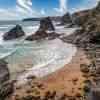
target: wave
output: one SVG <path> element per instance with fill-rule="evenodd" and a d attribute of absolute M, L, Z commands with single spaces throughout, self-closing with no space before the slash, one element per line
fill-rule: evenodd
<path fill-rule="evenodd" d="M 12 55 L 16 52 L 17 48 L 15 49 L 10 50 L 12 49 L 8 49 L 11 51 L 5 52 L 0 53 L 0 59 L 4 59 L 7 58 L 7 57 Z"/>

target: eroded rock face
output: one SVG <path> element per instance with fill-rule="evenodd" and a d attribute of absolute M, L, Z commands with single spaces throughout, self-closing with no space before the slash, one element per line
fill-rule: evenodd
<path fill-rule="evenodd" d="M 54 31 L 55 29 L 51 20 L 50 17 L 47 17 L 43 19 L 40 21 L 40 26 L 39 30 L 50 31 Z"/>
<path fill-rule="evenodd" d="M 61 20 L 61 24 L 65 25 L 66 24 L 72 24 L 72 22 L 71 15 L 68 13 L 67 13 L 63 16 L 62 16 Z"/>
<path fill-rule="evenodd" d="M 25 34 L 21 26 L 19 25 L 17 25 L 9 31 L 3 35 L 3 39 L 6 40 L 10 40 L 18 38 L 24 36 Z"/>
<path fill-rule="evenodd" d="M 13 91 L 13 84 L 9 82 L 11 81 L 9 81 L 10 79 L 9 71 L 7 67 L 7 62 L 6 62 L 2 60 L 0 60 L 0 100 L 4 100 L 4 99 L 7 95 Z"/>
<path fill-rule="evenodd" d="M 100 44 L 100 12 L 99 14 L 100 10 L 100 2 L 95 8 L 79 12 L 74 14 L 74 18 L 76 15 L 75 23 L 81 27 L 81 29 L 77 31 L 73 34 L 66 38 L 67 41 L 68 39 L 71 43 L 78 44 L 81 46 L 83 46 L 83 45 L 91 43 L 96 44 Z"/>

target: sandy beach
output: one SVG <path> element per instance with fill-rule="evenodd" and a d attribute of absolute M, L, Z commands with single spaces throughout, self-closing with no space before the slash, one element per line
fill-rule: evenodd
<path fill-rule="evenodd" d="M 80 98 L 82 94 L 81 92 L 82 90 L 83 81 L 85 80 L 83 76 L 81 71 L 80 70 L 80 65 L 83 64 L 90 64 L 90 62 L 86 55 L 85 56 L 85 51 L 81 50 L 83 49 L 78 49 L 78 50 L 75 56 L 73 57 L 72 61 L 68 64 L 67 64 L 61 69 L 55 72 L 50 75 L 46 76 L 42 78 L 40 78 L 32 79 L 33 78 L 35 78 L 31 76 L 31 80 L 30 81 L 30 77 L 29 80 L 26 84 L 20 85 L 16 83 L 15 84 L 14 89 L 14 93 L 6 100 L 16 100 L 16 98 L 20 98 L 17 100 L 25 100 L 21 98 L 26 97 L 32 95 L 36 95 L 36 96 L 38 95 L 42 97 L 48 92 L 46 91 L 50 91 L 52 92 L 56 91 L 59 96 L 58 97 L 61 95 L 66 94 L 67 98 L 68 97 L 78 98 L 74 100 L 80 100 Z M 38 93 L 37 94 L 34 92 L 38 91 Z M 29 89 L 29 93 L 27 92 Z M 35 87 L 35 91 L 34 89 Z"/>

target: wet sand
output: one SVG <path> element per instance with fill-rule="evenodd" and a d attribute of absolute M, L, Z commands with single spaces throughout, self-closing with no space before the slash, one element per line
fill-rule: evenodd
<path fill-rule="evenodd" d="M 80 65 L 83 64 L 90 64 L 90 62 L 85 53 L 82 49 L 79 49 L 76 54 L 73 58 L 71 62 L 68 64 L 67 64 L 61 69 L 49 75 L 42 78 L 38 78 L 34 79 L 31 75 L 31 81 L 29 77 L 29 81 L 25 84 L 20 85 L 16 83 L 15 82 L 14 93 L 6 100 L 16 100 L 16 97 L 20 99 L 18 100 L 25 100 L 21 98 L 26 97 L 32 95 L 39 95 L 41 97 L 45 95 L 48 91 L 52 92 L 56 91 L 57 95 L 58 93 L 58 98 L 61 95 L 66 94 L 67 97 L 75 97 L 75 98 L 77 97 L 78 98 L 74 100 L 79 100 L 81 99 L 77 99 L 81 96 L 82 96 L 82 89 L 83 81 L 85 80 L 83 76 L 81 71 L 80 70 Z M 37 94 L 35 93 L 38 92 Z"/>

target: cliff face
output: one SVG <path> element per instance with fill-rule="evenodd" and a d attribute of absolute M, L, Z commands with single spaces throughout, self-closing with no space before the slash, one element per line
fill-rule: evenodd
<path fill-rule="evenodd" d="M 73 42 L 75 44 L 83 44 L 83 45 L 87 43 L 100 43 L 100 1 L 97 6 L 95 8 L 79 12 L 73 14 L 73 18 L 75 23 L 81 27 L 81 29 L 75 32 L 75 33 L 68 37 L 66 38 L 70 41 L 67 42 Z"/>

